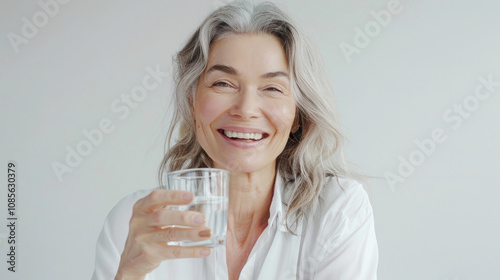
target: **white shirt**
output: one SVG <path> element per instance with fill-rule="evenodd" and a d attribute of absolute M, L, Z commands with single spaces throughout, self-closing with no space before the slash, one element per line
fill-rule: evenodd
<path fill-rule="evenodd" d="M 332 177 L 326 179 L 324 191 L 321 196 L 322 202 L 313 218 L 299 225 L 296 231 L 297 235 L 290 234 L 283 223 L 286 206 L 281 202 L 283 181 L 277 176 L 272 200 L 268 225 L 256 242 L 240 275 L 239 280 L 277 280 L 281 279 L 328 280 L 377 280 L 378 248 L 374 227 L 373 211 L 366 192 L 362 185 L 352 180 Z M 91 280 L 109 280 L 115 277 L 128 233 L 128 228 L 134 202 L 149 194 L 153 190 L 142 190 L 134 193 L 121 200 L 109 213 L 97 242 L 95 271 Z M 171 279 L 192 280 L 228 279 L 227 273 L 225 247 L 213 248 L 209 257 L 198 259 L 184 259 L 166 260 L 156 269 L 146 276 L 145 280 L 167 280 Z"/>

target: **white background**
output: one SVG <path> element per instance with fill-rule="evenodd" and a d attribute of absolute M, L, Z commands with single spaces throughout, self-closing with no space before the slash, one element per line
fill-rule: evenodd
<path fill-rule="evenodd" d="M 355 45 L 356 28 L 364 29 L 373 19 L 371 12 L 387 9 L 388 0 L 366 1 L 278 1 L 278 5 L 294 18 L 321 50 L 350 142 L 347 148 L 348 157 L 366 174 L 381 178 L 370 181 L 380 253 L 379 280 L 445 280 L 500 279 L 500 220 L 499 216 L 500 86 L 496 86 L 490 97 L 475 104 L 473 98 L 480 76 L 500 82 L 499 2 L 491 0 L 468 1 L 464 0 L 401 0 L 398 13 L 355 54 L 347 57 L 341 50 L 341 43 Z M 132 88 L 142 84 L 148 66 L 170 72 L 172 55 L 177 52 L 206 15 L 225 1 L 72 1 L 59 7 L 59 11 L 24 42 L 14 47 L 7 36 L 11 32 L 23 37 L 24 16 L 33 24 L 33 15 L 42 10 L 37 1 L 1 1 L 0 8 L 0 112 L 1 116 L 0 177 L 0 279 L 90 279 L 93 269 L 95 243 L 106 215 L 119 200 L 135 190 L 155 187 L 169 118 L 167 112 L 171 91 L 170 75 L 123 119 L 110 108 L 115 99 L 131 94 Z M 86 138 L 81 131 L 97 129 L 100 121 L 109 118 L 115 128 L 69 173 L 64 173 L 61 183 L 52 168 L 53 161 L 65 164 L 68 146 L 73 149 Z M 7 272 L 7 163 L 11 159 L 17 163 L 17 273 Z M 399 176 L 398 168 L 402 158 L 408 160 L 412 152 L 417 162 L 414 172 L 392 187 L 384 178 L 387 171 Z M 434 129 L 442 129 L 447 139 L 422 158 L 418 158 L 416 141 L 430 138 Z M 468 99 L 468 108 L 473 108 L 460 124 L 444 120 L 443 113 Z"/>

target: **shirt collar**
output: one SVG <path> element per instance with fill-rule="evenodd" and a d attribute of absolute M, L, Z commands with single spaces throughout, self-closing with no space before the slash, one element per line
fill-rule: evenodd
<path fill-rule="evenodd" d="M 279 223 L 280 219 L 282 216 L 283 206 L 281 193 L 282 185 L 283 184 L 281 176 L 277 172 L 274 187 L 274 192 L 270 208 L 270 216 L 268 222 L 268 224 L 270 228 L 277 222 Z"/>
<path fill-rule="evenodd" d="M 277 172 L 274 187 L 274 192 L 270 208 L 270 216 L 268 222 L 269 228 L 272 228 L 276 222 L 278 229 L 283 232 L 287 232 L 288 230 L 286 226 L 286 222 L 284 219 L 285 215 L 284 211 L 286 210 L 286 204 L 285 206 L 282 199 L 283 195 L 282 195 L 285 186 L 282 177 Z M 300 232 L 302 226 L 300 222 L 297 228 Z M 288 223 L 291 224 L 293 221 L 289 219 Z"/>

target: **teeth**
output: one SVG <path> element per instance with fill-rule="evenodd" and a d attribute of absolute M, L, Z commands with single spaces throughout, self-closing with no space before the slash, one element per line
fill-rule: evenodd
<path fill-rule="evenodd" d="M 224 134 L 228 137 L 230 138 L 247 139 L 259 140 L 263 138 L 262 134 L 258 133 L 246 133 L 240 132 L 228 131 L 224 130 Z"/>

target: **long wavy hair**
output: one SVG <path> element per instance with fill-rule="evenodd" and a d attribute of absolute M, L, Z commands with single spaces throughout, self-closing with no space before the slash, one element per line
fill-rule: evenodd
<path fill-rule="evenodd" d="M 291 86 L 297 106 L 297 121 L 300 126 L 297 131 L 290 133 L 289 139 L 283 151 L 277 158 L 277 171 L 285 184 L 283 201 L 287 207 L 285 216 L 287 228 L 291 233 L 301 220 L 308 217 L 315 208 L 323 189 L 324 181 L 328 176 L 348 177 L 353 178 L 359 177 L 356 173 L 350 172 L 343 153 L 344 138 L 340 130 L 339 116 L 333 98 L 333 93 L 326 75 L 320 55 L 305 35 L 292 21 L 289 17 L 272 3 L 268 2 L 257 4 L 247 1 L 234 1 L 212 12 L 202 23 L 183 48 L 174 58 L 174 112 L 166 140 L 168 148 L 160 166 L 159 179 L 163 187 L 163 173 L 186 168 L 212 167 L 212 161 L 196 140 L 194 119 L 191 113 L 192 104 L 199 77 L 204 71 L 207 64 L 211 44 L 219 39 L 236 34 L 266 33 L 276 37 L 282 44 L 290 68 Z"/>

